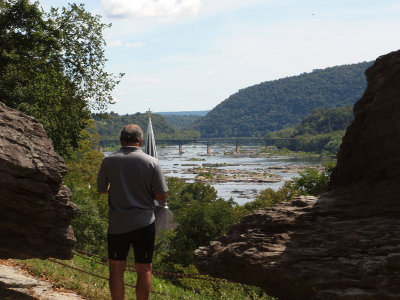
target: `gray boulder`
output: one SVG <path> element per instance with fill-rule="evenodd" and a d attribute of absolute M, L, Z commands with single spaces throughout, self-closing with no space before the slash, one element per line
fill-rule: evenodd
<path fill-rule="evenodd" d="M 67 171 L 64 161 L 53 149 L 52 142 L 47 136 L 41 124 L 33 118 L 8 107 L 0 102 L 0 232 L 0 258 L 41 258 L 54 257 L 64 259 L 72 258 L 72 250 L 76 242 L 70 223 L 72 219 L 79 214 L 79 208 L 73 203 L 69 201 L 71 194 L 70 190 L 63 184 L 63 177 Z"/>

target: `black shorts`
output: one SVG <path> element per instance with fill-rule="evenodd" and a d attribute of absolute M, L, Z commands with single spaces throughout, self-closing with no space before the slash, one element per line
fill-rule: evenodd
<path fill-rule="evenodd" d="M 153 223 L 145 227 L 125 233 L 119 234 L 108 234 L 108 256 L 110 260 L 119 260 L 123 261 L 127 259 L 128 254 L 131 243 L 134 251 L 135 262 L 138 263 L 148 264 L 152 262 L 153 253 L 154 249 L 155 235 L 155 221 Z"/>

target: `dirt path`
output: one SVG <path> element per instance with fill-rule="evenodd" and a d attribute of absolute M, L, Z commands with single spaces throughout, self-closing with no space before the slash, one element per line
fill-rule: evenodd
<path fill-rule="evenodd" d="M 15 266 L 7 264 L 3 261 L 0 261 L 0 299 L 3 300 L 83 300 L 84 298 L 72 293 L 58 291 L 53 288 L 51 283 L 37 279 L 30 275 L 25 271 Z"/>

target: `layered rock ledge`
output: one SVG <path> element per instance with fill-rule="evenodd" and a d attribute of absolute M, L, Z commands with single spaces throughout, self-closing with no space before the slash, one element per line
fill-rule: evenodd
<path fill-rule="evenodd" d="M 268 208 L 259 210 L 244 218 L 230 230 L 228 234 L 195 251 L 195 262 L 201 272 L 235 281 L 262 287 L 266 292 L 281 299 L 400 299 L 400 112 L 400 50 L 378 58 L 373 66 L 366 71 L 368 86 L 363 96 L 354 107 L 355 120 L 348 128 L 338 155 L 338 165 L 330 184 L 330 191 L 318 197 L 303 197 Z"/>
<path fill-rule="evenodd" d="M 62 179 L 67 171 L 63 159 L 53 149 L 52 142 L 47 136 L 42 125 L 33 118 L 8 107 L 0 102 L 0 232 L 0 258 L 41 258 L 54 257 L 64 259 L 72 258 L 72 250 L 76 242 L 70 223 L 72 219 L 79 214 L 79 208 L 73 203 L 69 201 L 71 194 L 70 190 L 64 185 Z"/>

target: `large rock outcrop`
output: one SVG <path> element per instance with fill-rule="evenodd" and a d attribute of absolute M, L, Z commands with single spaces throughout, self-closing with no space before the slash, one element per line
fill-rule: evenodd
<path fill-rule="evenodd" d="M 400 299 L 400 111 L 400 50 L 378 58 L 373 66 L 366 71 L 368 86 L 363 96 L 354 107 L 355 120 L 348 128 L 339 153 L 337 169 L 330 184 L 330 191 L 318 197 L 303 197 L 268 208 L 259 210 L 244 218 L 224 236 L 195 252 L 196 265 L 201 272 L 235 281 L 259 286 L 272 295 L 284 299 Z"/>
<path fill-rule="evenodd" d="M 0 258 L 42 258 L 53 257 L 67 259 L 72 257 L 72 250 L 76 242 L 70 223 L 72 218 L 79 214 L 79 209 L 76 205 L 69 201 L 71 194 L 70 190 L 64 185 L 62 180 L 67 170 L 65 166 L 63 158 L 54 152 L 51 140 L 47 136 L 41 124 L 34 119 L 16 110 L 9 108 L 0 102 L 0 240 Z"/>

